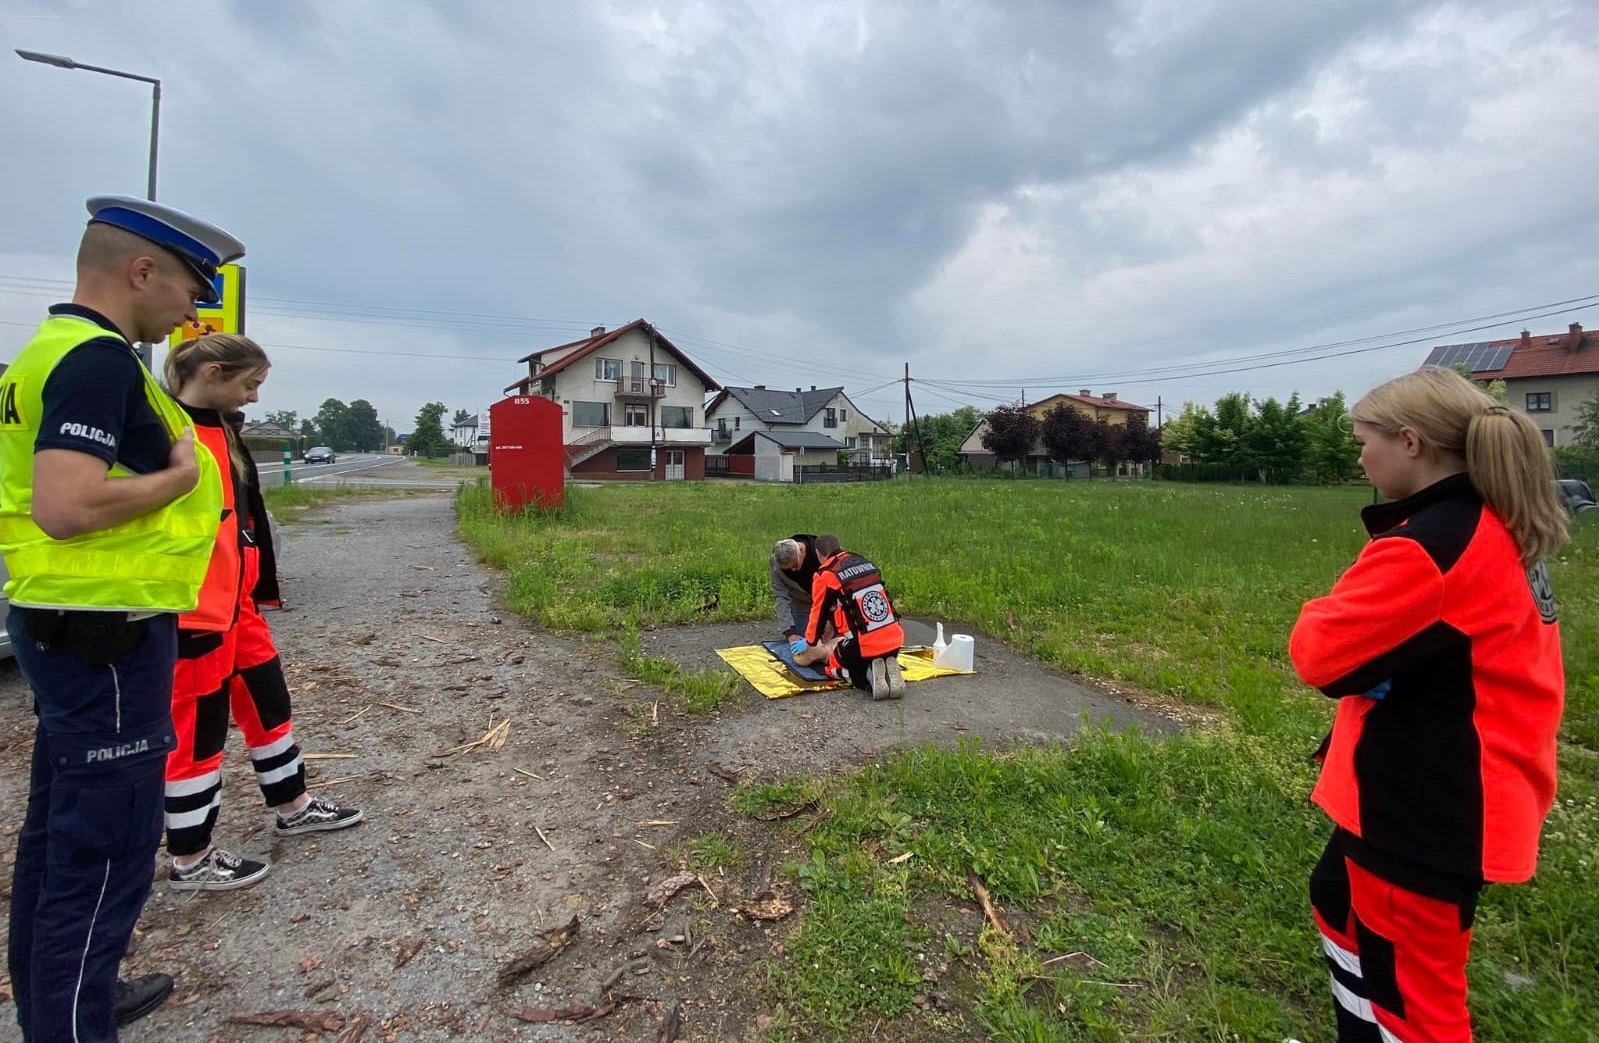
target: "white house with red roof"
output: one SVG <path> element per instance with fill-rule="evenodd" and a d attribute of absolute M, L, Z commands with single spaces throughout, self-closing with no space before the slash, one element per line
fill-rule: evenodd
<path fill-rule="evenodd" d="M 1095 395 L 1088 389 L 1082 389 L 1076 394 L 1056 394 L 1026 406 L 1028 411 L 1042 421 L 1057 405 L 1064 405 L 1082 414 L 1090 421 L 1104 420 L 1112 426 L 1123 426 L 1131 419 L 1148 425 L 1151 408 L 1121 400 L 1115 391 Z M 997 459 L 981 442 L 989 428 L 986 419 L 979 422 L 957 451 L 957 456 L 971 464 L 994 465 Z M 1040 444 L 1026 462 L 1027 469 L 1032 470 L 1048 458 L 1048 454 Z M 1086 475 L 1090 469 L 1087 461 L 1072 461 L 1070 473 Z M 1132 465 L 1133 472 L 1143 473 L 1145 464 Z"/>
<path fill-rule="evenodd" d="M 1518 338 L 1468 344 L 1434 346 L 1424 365 L 1464 366 L 1476 380 L 1504 380 L 1507 405 L 1525 412 L 1540 428 L 1547 446 L 1564 446 L 1574 441 L 1578 406 L 1599 393 L 1599 334 L 1584 331 L 1580 324 L 1572 322 L 1565 333 L 1535 335 L 1524 329 Z"/>
<path fill-rule="evenodd" d="M 560 404 L 564 414 L 563 433 L 569 473 L 574 477 L 656 480 L 702 479 L 704 475 L 704 454 L 712 439 L 704 410 L 705 397 L 722 387 L 656 329 L 641 318 L 613 330 L 597 327 L 584 339 L 535 352 L 518 360 L 528 365 L 528 375 L 505 388 L 506 394 L 543 396 Z"/>

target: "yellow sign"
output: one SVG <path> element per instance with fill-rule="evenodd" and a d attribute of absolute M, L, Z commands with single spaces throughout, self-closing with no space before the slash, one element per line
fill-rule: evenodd
<path fill-rule="evenodd" d="M 198 323 L 184 323 L 173 331 L 169 342 L 173 344 L 214 332 L 243 333 L 245 310 L 245 269 L 239 264 L 220 265 L 214 284 L 220 298 L 218 304 L 198 306 L 196 310 Z"/>

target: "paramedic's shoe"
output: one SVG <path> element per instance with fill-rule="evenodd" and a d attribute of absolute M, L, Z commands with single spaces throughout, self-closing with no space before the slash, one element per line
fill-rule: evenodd
<path fill-rule="evenodd" d="M 364 819 L 364 813 L 358 809 L 339 807 L 320 797 L 312 797 L 304 807 L 286 817 L 280 814 L 276 818 L 274 832 L 279 836 L 289 836 L 312 832 L 341 830 L 355 825 Z"/>
<path fill-rule="evenodd" d="M 115 987 L 113 1005 L 114 1020 L 118 1027 L 122 1027 L 151 1013 L 163 1004 L 174 989 L 174 980 L 171 975 L 160 973 L 151 973 L 129 980 L 117 980 Z"/>
<path fill-rule="evenodd" d="M 900 665 L 896 654 L 881 660 L 885 665 L 885 676 L 888 692 L 887 699 L 903 699 L 905 683 Z"/>
<path fill-rule="evenodd" d="M 174 862 L 169 873 L 170 888 L 181 891 L 225 891 L 249 887 L 268 875 L 271 867 L 267 863 L 233 855 L 214 846 L 203 858 L 188 867 L 180 868 Z"/>
<path fill-rule="evenodd" d="M 881 701 L 893 698 L 887 674 L 886 660 L 882 658 L 877 658 L 870 661 L 869 668 L 869 690 L 873 701 Z"/>

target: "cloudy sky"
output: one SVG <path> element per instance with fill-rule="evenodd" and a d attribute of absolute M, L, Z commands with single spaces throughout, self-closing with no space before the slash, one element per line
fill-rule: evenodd
<path fill-rule="evenodd" d="M 227 226 L 248 244 L 248 330 L 275 358 L 262 407 L 312 413 L 324 398 L 367 398 L 402 431 L 426 400 L 476 410 L 519 374 L 519 355 L 644 316 L 724 383 L 846 384 L 878 419 L 901 421 L 905 363 L 922 413 L 1085 388 L 1168 409 L 1238 389 L 1260 396 L 1358 391 L 1420 363 L 1430 345 L 1599 325 L 1599 308 L 1556 303 L 1599 294 L 1599 60 L 1599 7 L 1590 0 L 1444 3 L 1389 0 L 842 0 L 701 2 L 430 0 L 0 0 L 0 98 L 7 142 L 0 158 L 0 361 L 12 356 L 50 300 L 65 298 L 86 195 L 144 192 L 151 96 L 141 84 L 20 61 L 15 47 L 162 78 L 160 199 Z"/>

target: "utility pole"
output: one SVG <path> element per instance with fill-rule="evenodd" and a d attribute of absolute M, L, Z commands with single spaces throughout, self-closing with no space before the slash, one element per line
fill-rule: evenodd
<path fill-rule="evenodd" d="M 1157 429 L 1163 426 L 1162 400 L 1161 396 L 1157 396 Z"/>

